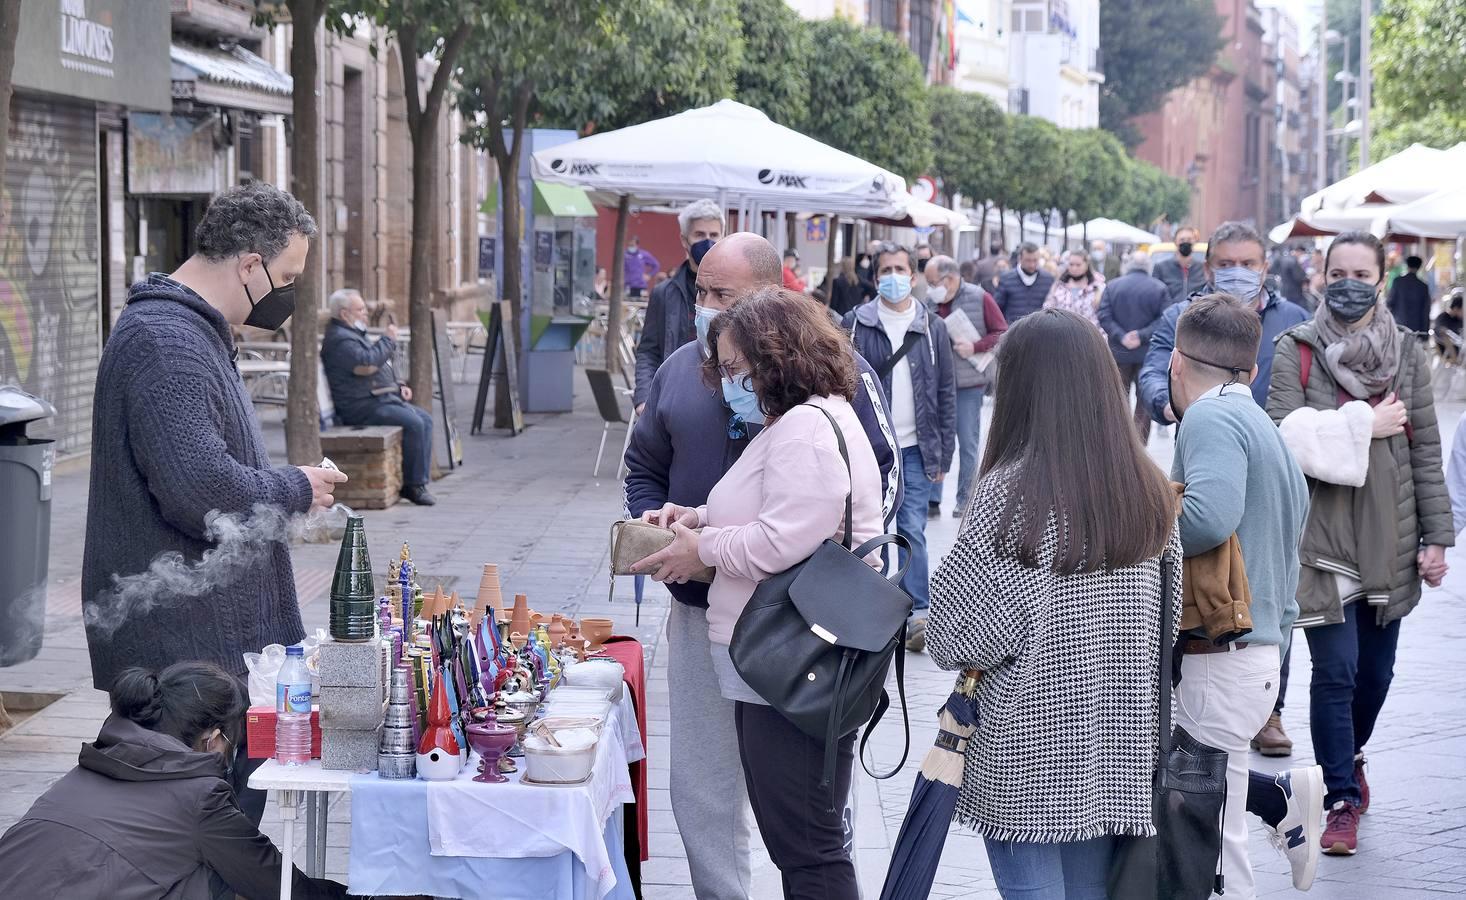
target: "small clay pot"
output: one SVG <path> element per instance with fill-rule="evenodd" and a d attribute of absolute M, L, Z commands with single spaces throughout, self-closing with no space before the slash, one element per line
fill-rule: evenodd
<path fill-rule="evenodd" d="M 580 620 L 580 632 L 590 644 L 589 652 L 597 652 L 601 650 L 605 642 L 613 634 L 613 621 L 608 618 L 591 617 Z"/>

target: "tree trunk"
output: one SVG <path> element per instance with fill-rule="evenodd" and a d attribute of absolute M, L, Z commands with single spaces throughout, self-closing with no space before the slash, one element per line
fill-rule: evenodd
<path fill-rule="evenodd" d="M 999 217 L 999 230 L 1000 252 L 1006 252 L 1008 248 L 1006 240 L 1006 214 L 1007 210 L 1003 205 L 998 205 Z"/>
<path fill-rule="evenodd" d="M 977 250 L 979 257 L 985 257 L 988 253 L 988 226 L 987 217 L 990 207 L 990 203 L 986 202 L 981 204 L 978 245 Z"/>
<path fill-rule="evenodd" d="M 796 248 L 797 244 L 797 215 L 793 213 L 787 213 L 781 212 L 779 215 L 786 218 L 785 224 L 786 230 L 786 247 L 791 248 Z"/>
<path fill-rule="evenodd" d="M 629 213 L 630 195 L 621 195 L 618 207 L 612 258 L 612 274 L 605 341 L 606 370 L 614 374 L 620 370 L 619 350 L 621 337 L 621 322 L 625 287 L 624 252 Z"/>
<path fill-rule="evenodd" d="M 12 74 L 15 56 L 15 47 L 19 26 L 20 0 L 0 0 L 0 234 L 8 234 L 7 209 L 3 201 L 4 193 L 6 158 L 10 120 L 10 103 L 12 91 Z M 0 730 L 8 728 L 12 723 L 4 705 L 3 697 L 0 697 Z"/>
<path fill-rule="evenodd" d="M 320 278 L 329 226 L 321 206 L 320 177 L 320 108 L 316 88 L 319 65 L 317 39 L 323 8 L 320 0 L 289 0 L 288 6 L 294 30 L 290 55 L 291 74 L 298 88 L 292 96 L 293 137 L 290 164 L 292 193 L 322 222 L 320 235 L 308 255 L 304 270 L 296 280 L 296 311 L 291 320 L 291 352 L 285 424 L 288 461 L 294 465 L 314 465 L 322 458 L 318 394 Z"/>
<path fill-rule="evenodd" d="M 1087 220 L 1085 220 L 1082 226 L 1082 232 L 1083 248 L 1087 249 L 1089 245 L 1089 240 L 1087 236 Z"/>
<path fill-rule="evenodd" d="M 502 119 L 497 108 L 501 82 L 496 75 L 488 87 L 489 107 L 485 115 L 490 127 L 489 149 L 498 166 L 500 182 L 500 194 L 503 212 L 503 245 L 505 250 L 501 299 L 512 301 L 516 324 L 527 314 L 523 307 L 524 296 L 522 261 L 522 247 L 524 235 L 524 218 L 518 178 L 523 145 L 522 138 L 527 122 L 527 111 L 534 92 L 532 82 L 524 81 L 516 85 L 509 113 L 512 134 L 509 142 L 505 141 L 500 123 Z"/>
<path fill-rule="evenodd" d="M 1068 210 L 1061 210 L 1060 214 L 1061 218 L 1061 230 L 1063 247 L 1067 250 L 1069 243 L 1069 237 L 1067 233 L 1069 214 Z"/>
<path fill-rule="evenodd" d="M 1043 212 L 1043 242 L 1046 246 L 1049 239 L 1052 210 Z"/>
<path fill-rule="evenodd" d="M 432 296 L 434 271 L 431 262 L 436 205 L 435 200 L 438 169 L 437 127 L 442 109 L 444 95 L 458 56 L 472 29 L 471 23 L 462 23 L 445 41 L 426 98 L 422 96 L 416 68 L 417 61 L 429 48 L 420 45 L 417 26 L 404 26 L 398 31 L 399 55 L 412 149 L 412 181 L 413 185 L 409 290 L 408 302 L 411 337 L 409 371 L 414 403 L 430 412 L 432 403 Z"/>

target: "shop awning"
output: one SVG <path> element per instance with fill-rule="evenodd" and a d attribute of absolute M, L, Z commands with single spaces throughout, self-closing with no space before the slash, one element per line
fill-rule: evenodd
<path fill-rule="evenodd" d="M 172 43 L 170 54 L 173 66 L 174 97 L 210 105 L 273 114 L 291 114 L 293 79 L 289 75 L 276 70 L 260 57 L 242 48 L 236 47 L 230 50 L 203 47 L 199 45 Z"/>
<path fill-rule="evenodd" d="M 546 182 L 534 181 L 534 212 L 538 215 L 546 215 L 560 217 L 581 217 L 596 216 L 597 212 L 586 191 L 574 186 Z"/>

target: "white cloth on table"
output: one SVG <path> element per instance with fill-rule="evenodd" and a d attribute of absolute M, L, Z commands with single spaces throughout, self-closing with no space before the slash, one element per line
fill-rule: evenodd
<path fill-rule="evenodd" d="M 583 863 L 589 878 L 597 884 L 598 897 L 609 893 L 618 882 L 602 836 L 606 820 L 622 803 L 635 803 L 623 739 L 622 708 L 617 706 L 604 726 L 593 769 L 593 777 L 583 785 L 560 787 L 520 784 L 525 767 L 521 759 L 519 772 L 507 776 L 510 782 L 490 785 L 472 781 L 478 769 L 477 755 L 472 753 L 470 763 L 453 782 L 427 782 L 428 841 L 431 855 L 506 858 L 553 856 L 568 849 Z"/>
<path fill-rule="evenodd" d="M 619 726 L 619 731 L 626 758 L 628 764 L 646 760 L 646 754 L 642 739 L 629 686 L 625 686 L 617 705 L 617 712 L 614 718 Z"/>

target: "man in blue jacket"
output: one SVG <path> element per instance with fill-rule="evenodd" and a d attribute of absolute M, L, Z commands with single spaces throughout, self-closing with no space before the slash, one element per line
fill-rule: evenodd
<path fill-rule="evenodd" d="M 903 498 L 897 514 L 897 532 L 909 542 L 911 549 L 903 586 L 914 600 L 914 617 L 908 632 L 908 649 L 919 652 L 924 646 L 925 612 L 929 606 L 928 562 L 925 535 L 929 499 L 939 495 L 940 485 L 952 464 L 956 440 L 956 382 L 951 344 L 944 321 L 912 296 L 911 284 L 915 268 L 914 257 L 907 248 L 884 242 L 878 249 L 876 263 L 878 297 L 845 315 L 843 324 L 851 333 L 857 352 L 873 365 L 890 400 L 891 420 L 899 450 Z"/>
<path fill-rule="evenodd" d="M 1263 238 L 1252 226 L 1237 222 L 1229 222 L 1219 226 L 1209 241 L 1205 264 L 1207 286 L 1187 300 L 1169 306 L 1152 334 L 1139 384 L 1142 397 L 1154 421 L 1164 424 L 1177 422 L 1171 402 L 1168 374 L 1175 339 L 1177 319 L 1198 295 L 1215 291 L 1238 297 L 1258 310 L 1262 324 L 1262 336 L 1256 356 L 1257 371 L 1249 387 L 1256 404 L 1266 407 L 1276 336 L 1309 318 L 1308 312 L 1265 287 L 1267 264 Z M 1282 726 L 1281 718 L 1289 672 L 1290 653 L 1283 658 L 1275 711 L 1251 745 L 1266 756 L 1291 756 L 1292 744 Z"/>
<path fill-rule="evenodd" d="M 715 243 L 702 259 L 696 273 L 695 340 L 673 351 L 651 379 L 644 411 L 637 420 L 626 455 L 626 508 L 633 519 L 670 501 L 685 506 L 700 506 L 725 472 L 736 462 L 759 427 L 737 418 L 725 404 L 720 391 L 708 388 L 701 376 L 711 320 L 752 289 L 783 286 L 781 256 L 766 239 L 751 233 L 735 233 Z M 721 696 L 712 661 L 707 622 L 707 584 L 666 584 L 674 599 L 668 621 L 671 781 L 671 805 L 685 848 L 695 895 L 702 900 L 747 900 L 751 890 L 750 828 L 744 813 L 747 801 L 731 702 Z M 870 366 L 857 357 L 860 382 L 852 403 L 875 452 L 885 488 L 883 510 L 888 519 L 896 503 L 899 478 L 884 396 Z"/>
<path fill-rule="evenodd" d="M 1006 272 L 1000 277 L 994 299 L 1008 324 L 1012 325 L 1025 316 L 1042 308 L 1055 277 L 1039 268 L 1039 247 L 1031 242 L 1024 242 L 1018 249 L 1016 267 Z"/>
<path fill-rule="evenodd" d="M 1151 276 L 1150 256 L 1142 251 L 1135 251 L 1124 265 L 1124 275 L 1109 282 L 1102 294 L 1097 316 L 1101 328 L 1107 335 L 1110 349 L 1120 370 L 1123 385 L 1127 393 L 1136 382 L 1147 352 L 1146 347 L 1166 308 L 1171 305 L 1170 293 L 1165 284 Z M 1135 422 L 1142 444 L 1147 443 L 1151 428 L 1151 419 L 1140 391 L 1136 390 Z"/>

